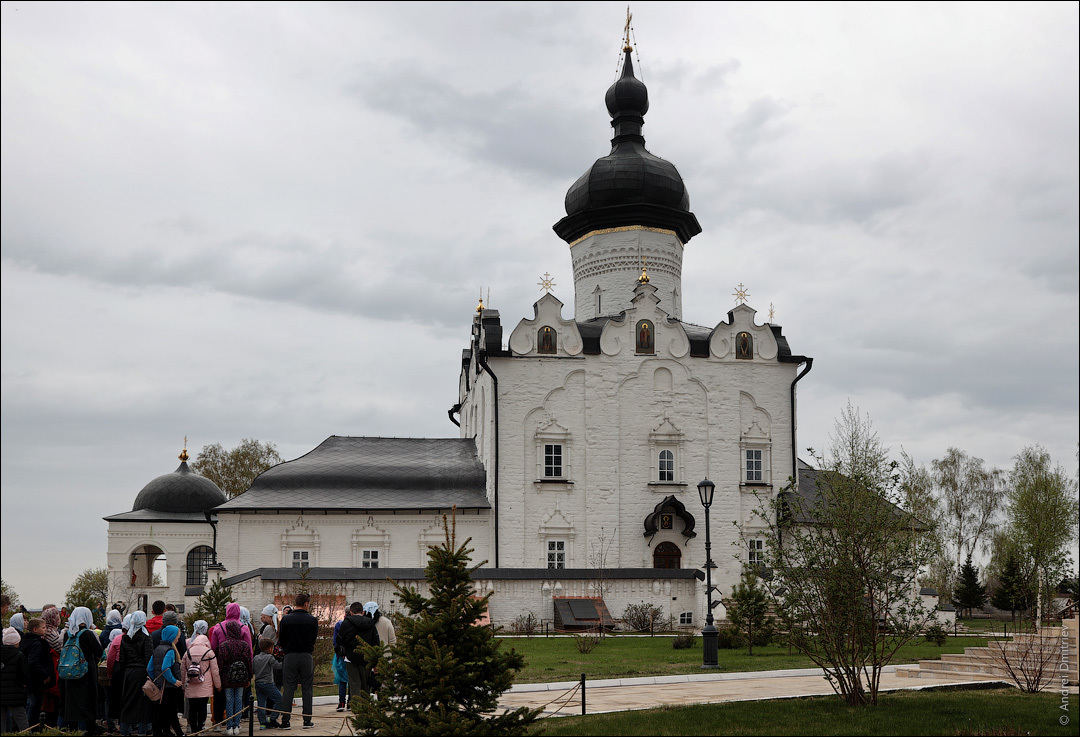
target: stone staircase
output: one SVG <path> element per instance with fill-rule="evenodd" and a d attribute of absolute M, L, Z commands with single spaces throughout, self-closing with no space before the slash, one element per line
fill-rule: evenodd
<path fill-rule="evenodd" d="M 961 681 L 1011 680 L 1005 665 L 1007 661 L 1029 673 L 1034 673 L 1040 665 L 1043 669 L 1044 688 L 1052 684 L 1060 684 L 1063 644 L 1061 627 L 1039 628 L 1038 634 L 1018 634 L 1010 640 L 990 640 L 986 647 L 970 647 L 960 654 L 943 654 L 940 659 L 922 660 L 917 664 L 896 666 L 895 673 L 898 677 Z M 1066 650 L 1071 672 L 1071 681 L 1075 684 L 1077 649 L 1076 628 L 1067 626 Z"/>

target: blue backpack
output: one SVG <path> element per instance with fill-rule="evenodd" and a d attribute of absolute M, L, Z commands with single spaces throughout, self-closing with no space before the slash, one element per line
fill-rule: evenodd
<path fill-rule="evenodd" d="M 88 662 L 79 644 L 80 632 L 73 634 L 69 633 L 61 650 L 58 666 L 58 673 L 60 678 L 66 680 L 80 679 L 88 673 Z"/>

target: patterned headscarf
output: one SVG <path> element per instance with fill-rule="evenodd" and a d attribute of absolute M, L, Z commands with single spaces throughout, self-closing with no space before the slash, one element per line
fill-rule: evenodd
<path fill-rule="evenodd" d="M 110 631 L 109 636 L 109 641 L 110 643 L 118 637 L 123 634 L 122 628 L 117 628 Z"/>
<path fill-rule="evenodd" d="M 112 609 L 107 613 L 106 618 L 106 625 L 118 625 L 122 624 L 123 617 L 118 610 Z"/>
<path fill-rule="evenodd" d="M 132 618 L 133 614 L 128 614 L 123 616 L 121 628 L 122 632 L 126 632 L 130 631 Z"/>
<path fill-rule="evenodd" d="M 63 643 L 59 631 L 59 627 L 61 623 L 61 615 L 58 609 L 54 607 L 50 607 L 43 610 L 41 617 L 46 626 L 45 640 L 52 650 L 59 652 Z"/>
<path fill-rule="evenodd" d="M 246 607 L 240 606 L 240 620 L 241 624 L 250 629 L 251 625 L 251 613 Z"/>
<path fill-rule="evenodd" d="M 146 613 L 140 610 L 137 610 L 131 614 L 131 620 L 127 635 L 129 638 L 133 638 L 135 632 L 140 631 L 149 636 L 149 633 L 145 626 L 147 621 Z"/>
<path fill-rule="evenodd" d="M 75 608 L 68 619 L 68 634 L 78 635 L 83 626 L 88 630 L 93 631 L 94 629 L 93 615 L 89 608 L 80 606 Z"/>
<path fill-rule="evenodd" d="M 193 637 L 200 635 L 206 635 L 209 628 L 208 621 L 200 619 L 194 622 L 193 627 Z"/>
<path fill-rule="evenodd" d="M 21 633 L 25 631 L 24 616 L 21 612 L 12 615 L 9 622 L 11 627 Z"/>

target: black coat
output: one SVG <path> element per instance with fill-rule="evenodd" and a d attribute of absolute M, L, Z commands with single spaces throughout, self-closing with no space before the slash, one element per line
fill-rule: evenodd
<path fill-rule="evenodd" d="M 113 674 L 114 681 L 120 675 L 123 679 L 120 721 L 135 724 L 151 722 L 152 718 L 150 701 L 141 690 L 148 676 L 146 668 L 153 654 L 153 649 L 150 637 L 140 630 L 133 637 L 123 636 Z"/>
<path fill-rule="evenodd" d="M 64 722 L 89 721 L 96 720 L 98 716 L 98 667 L 103 651 L 93 630 L 85 629 L 78 636 L 78 643 L 88 664 L 87 673 L 80 679 L 61 679 L 60 684 Z"/>
<path fill-rule="evenodd" d="M 29 681 L 29 671 L 25 655 L 14 645 L 3 644 L 0 648 L 0 689 L 0 703 L 4 708 L 26 707 L 27 688 Z"/>
<path fill-rule="evenodd" d="M 29 687 L 30 693 L 40 697 L 47 685 L 51 685 L 54 674 L 54 665 L 50 649 L 41 636 L 33 632 L 28 631 L 23 634 L 19 648 L 26 658 L 30 676 Z"/>
<path fill-rule="evenodd" d="M 338 632 L 339 654 L 356 663 L 358 659 L 356 652 L 363 644 L 378 645 L 380 641 L 373 619 L 369 616 L 351 614 L 345 617 Z"/>

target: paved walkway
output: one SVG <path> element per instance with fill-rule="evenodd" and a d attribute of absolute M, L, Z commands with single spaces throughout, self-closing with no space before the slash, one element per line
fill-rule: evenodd
<path fill-rule="evenodd" d="M 653 708 L 664 705 L 681 705 L 784 698 L 834 694 L 833 690 L 818 668 L 740 673 L 706 673 L 689 675 L 586 681 L 586 713 L 590 714 Z M 543 708 L 542 717 L 581 714 L 581 698 L 577 682 L 517 684 L 500 699 L 500 707 L 510 709 L 521 707 Z M 290 731 L 262 730 L 255 723 L 255 732 L 263 736 L 295 734 L 324 735 L 351 735 L 350 726 L 343 718 L 350 715 L 336 712 L 336 696 L 314 698 L 314 728 L 302 729 L 298 699 Z M 972 683 L 974 679 L 912 679 L 894 675 L 895 666 L 887 666 L 882 675 L 881 690 L 913 690 L 959 683 Z M 241 733 L 247 735 L 246 722 Z"/>

